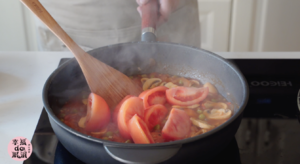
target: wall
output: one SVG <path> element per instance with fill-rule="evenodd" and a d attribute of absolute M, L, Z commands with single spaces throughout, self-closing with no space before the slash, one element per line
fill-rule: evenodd
<path fill-rule="evenodd" d="M 299 20 L 300 12 L 300 0 L 233 0 L 231 28 L 230 47 L 230 51 L 300 51 L 300 18 Z"/>
<path fill-rule="evenodd" d="M 198 0 L 201 26 L 201 38 L 202 42 L 201 47 L 212 51 L 234 51 L 238 52 L 243 51 L 300 51 L 300 19 L 298 18 L 300 14 L 300 0 Z M 18 0 L 2 0 L 0 3 L 0 51 L 37 51 L 36 36 L 34 22 L 34 17 L 30 11 Z"/>
<path fill-rule="evenodd" d="M 19 1 L 0 1 L 0 12 L 1 10 L 0 19 L 1 24 L 0 27 L 0 49 L 3 50 L 27 50 L 26 41 L 25 31 L 23 27 L 22 10 Z"/>

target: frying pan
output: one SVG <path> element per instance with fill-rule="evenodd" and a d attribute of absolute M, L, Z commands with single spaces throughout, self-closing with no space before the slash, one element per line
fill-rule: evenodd
<path fill-rule="evenodd" d="M 87 87 L 83 74 L 78 64 L 74 58 L 63 64 L 54 71 L 47 80 L 43 89 L 43 101 L 52 127 L 59 140 L 68 151 L 79 159 L 86 163 L 116 163 L 120 162 L 129 163 L 176 163 L 182 159 L 187 163 L 192 163 L 195 157 L 200 158 L 204 161 L 212 157 L 223 149 L 233 138 L 241 122 L 242 114 L 248 100 L 248 86 L 242 74 L 232 63 L 213 53 L 205 50 L 186 46 L 180 44 L 156 42 L 156 37 L 154 33 L 155 27 L 151 17 L 154 14 L 144 14 L 145 13 L 157 12 L 149 8 L 145 8 L 143 12 L 143 17 L 142 25 L 143 31 L 141 42 L 127 43 L 117 44 L 98 48 L 88 52 L 96 58 L 129 76 L 136 74 L 144 74 L 153 72 L 157 72 L 197 79 L 203 83 L 209 82 L 215 85 L 219 92 L 228 100 L 234 104 L 234 114 L 229 120 L 216 128 L 203 134 L 194 137 L 176 141 L 152 144 L 136 144 L 120 143 L 94 138 L 72 129 L 59 120 L 56 115 L 66 102 L 76 95 L 80 95 Z"/>

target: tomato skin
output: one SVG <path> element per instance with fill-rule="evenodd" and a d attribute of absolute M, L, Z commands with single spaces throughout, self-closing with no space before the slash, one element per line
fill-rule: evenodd
<path fill-rule="evenodd" d="M 140 92 L 139 98 L 144 99 L 146 94 L 149 90 L 147 90 L 143 91 L 141 94 Z"/>
<path fill-rule="evenodd" d="M 191 126 L 191 122 L 188 115 L 187 115 L 185 111 L 179 109 L 173 108 L 170 113 L 169 117 L 165 125 L 162 130 L 162 135 L 166 142 L 167 141 L 173 141 L 177 140 L 184 139 L 187 134 L 189 134 L 189 133 Z"/>
<path fill-rule="evenodd" d="M 154 126 L 158 124 L 165 118 L 168 113 L 168 109 L 163 105 L 159 104 L 156 104 L 145 110 L 145 115 L 144 120 L 148 127 L 150 131 L 152 130 Z"/>
<path fill-rule="evenodd" d="M 135 97 L 131 95 L 128 95 L 124 97 L 118 104 L 115 108 L 114 110 L 113 117 L 113 122 L 117 124 L 118 120 L 117 122 L 118 118 L 118 114 L 122 104 L 123 104 L 125 100 L 129 99 L 131 97 Z"/>
<path fill-rule="evenodd" d="M 99 131 L 107 126 L 110 120 L 110 111 L 108 106 L 104 99 L 100 96 L 96 94 L 92 93 L 91 93 L 88 98 L 87 109 L 87 113 L 85 125 L 85 130 L 88 131 L 92 132 L 93 131 Z"/>
<path fill-rule="evenodd" d="M 127 125 L 130 119 L 136 114 L 141 118 L 144 118 L 144 113 L 143 100 L 137 97 L 131 97 L 124 101 L 124 102 L 121 106 L 118 116 L 118 128 L 122 137 L 126 139 L 131 139 L 130 131 L 129 130 L 128 125 Z"/>
<path fill-rule="evenodd" d="M 147 144 L 154 143 L 154 141 L 146 124 L 138 115 L 134 115 L 130 120 L 128 123 L 129 131 L 130 129 L 130 134 L 135 144 Z"/>
<path fill-rule="evenodd" d="M 140 94 L 139 96 L 142 100 L 143 98 L 144 108 L 146 109 L 150 107 L 151 105 L 160 104 L 165 104 L 167 100 L 165 96 L 165 93 L 168 88 L 164 86 L 159 86 L 145 91 Z"/>
<path fill-rule="evenodd" d="M 174 87 L 176 88 L 171 88 L 166 91 L 166 97 L 169 103 L 175 105 L 187 106 L 196 104 L 200 102 L 206 98 L 208 94 L 208 89 L 207 87 L 203 88 L 184 87 Z"/>

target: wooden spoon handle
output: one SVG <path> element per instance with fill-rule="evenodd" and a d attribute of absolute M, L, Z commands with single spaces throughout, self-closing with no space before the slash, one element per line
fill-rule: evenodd
<path fill-rule="evenodd" d="M 83 57 L 85 53 L 85 51 L 76 44 L 69 36 L 59 25 L 48 12 L 42 5 L 38 0 L 19 0 L 32 11 L 48 28 L 68 47 L 73 53 L 76 58 Z"/>
<path fill-rule="evenodd" d="M 127 95 L 138 95 L 141 91 L 140 87 L 133 83 L 132 80 L 122 73 L 109 66 L 93 57 L 87 53 L 74 42 L 68 35 L 58 24 L 47 11 L 38 0 L 21 0 L 41 21 L 45 23 L 48 27 L 72 52 L 76 58 L 81 68 L 87 82 L 91 91 L 104 98 L 110 107 L 113 107 Z"/>

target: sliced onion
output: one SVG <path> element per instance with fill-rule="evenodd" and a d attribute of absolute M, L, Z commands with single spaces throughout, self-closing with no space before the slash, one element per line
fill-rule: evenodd
<path fill-rule="evenodd" d="M 205 115 L 207 119 L 216 120 L 225 120 L 230 118 L 232 114 L 232 111 L 229 109 L 214 109 L 210 110 L 206 110 L 204 111 L 204 115 Z"/>

